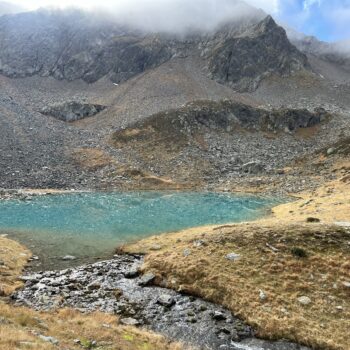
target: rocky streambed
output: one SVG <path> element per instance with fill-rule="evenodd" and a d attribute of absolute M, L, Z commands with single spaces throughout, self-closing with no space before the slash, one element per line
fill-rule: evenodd
<path fill-rule="evenodd" d="M 25 282 L 24 288 L 12 295 L 13 302 L 17 305 L 24 305 L 39 310 L 47 310 L 64 307 L 72 307 L 78 309 L 82 312 L 89 312 L 97 310 L 120 315 L 121 323 L 144 327 L 163 334 L 172 339 L 203 349 L 292 350 L 307 350 L 307 348 L 284 341 L 272 342 L 256 339 L 254 330 L 224 308 L 195 297 L 181 294 L 172 290 L 159 287 L 154 285 L 155 276 L 151 274 L 140 275 L 139 269 L 143 261 L 143 256 L 116 255 L 113 260 L 104 261 L 58 271 L 47 271 L 28 274 L 22 277 Z"/>

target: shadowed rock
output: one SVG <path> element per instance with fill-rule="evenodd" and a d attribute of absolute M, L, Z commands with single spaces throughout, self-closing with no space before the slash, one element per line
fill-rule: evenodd
<path fill-rule="evenodd" d="M 48 116 L 52 116 L 60 120 L 67 122 L 71 122 L 93 116 L 104 110 L 106 106 L 94 104 L 86 104 L 75 102 L 68 102 L 66 103 L 47 107 L 41 110 L 41 113 Z"/>

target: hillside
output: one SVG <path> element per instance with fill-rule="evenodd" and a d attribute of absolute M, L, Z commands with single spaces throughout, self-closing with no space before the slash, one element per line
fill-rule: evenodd
<path fill-rule="evenodd" d="M 170 6 L 168 22 L 160 9 L 151 15 L 159 20 L 150 24 L 146 14 L 131 12 L 118 17 L 113 11 L 72 9 L 42 9 L 24 12 L 19 8 L 0 1 L 0 202 L 4 204 L 5 232 L 0 232 L 0 348 L 77 349 L 186 349 L 191 345 L 210 349 L 323 350 L 348 350 L 349 309 L 350 105 L 350 57 L 347 43 L 326 43 L 282 27 L 270 15 L 239 0 L 204 2 L 210 7 L 209 16 L 188 18 L 178 18 Z M 194 192 L 219 196 L 205 212 L 205 196 L 175 212 L 170 206 L 169 218 L 190 227 L 185 217 L 201 217 L 197 224 L 226 223 L 217 208 L 226 195 L 239 199 L 233 208 L 224 201 L 225 211 L 236 214 L 236 208 L 244 207 L 251 219 L 256 213 L 267 217 L 255 222 L 201 227 L 147 238 L 113 250 L 117 243 L 146 236 L 154 222 L 169 230 L 171 220 L 160 215 L 173 196 L 167 192 L 158 207 L 153 197 L 171 189 L 192 197 Z M 272 202 L 285 203 L 272 209 L 242 204 L 241 197 L 248 201 L 263 198 Z M 70 191 L 78 191 L 74 201 L 55 205 L 55 198 L 71 199 Z M 109 260 L 104 261 L 95 248 L 103 241 L 100 252 L 107 248 Z M 8 235 L 29 245 L 34 255 L 23 246 L 8 239 Z M 57 241 L 77 256 L 61 254 Z M 18 218 L 22 222 L 18 233 L 11 225 Z M 138 190 L 157 190 L 144 197 Z M 108 197 L 114 191 L 129 198 Z M 214 222 L 206 221 L 209 212 L 213 212 Z M 42 194 L 63 195 L 47 197 L 33 198 Z M 63 225 L 63 220 L 72 220 L 72 225 Z M 37 237 L 27 235 L 37 228 Z M 197 207 L 196 216 L 188 210 Z M 7 203 L 15 205 L 7 212 Z M 101 226 L 109 223 L 106 233 Z M 41 208 L 35 215 L 35 204 Z"/>
<path fill-rule="evenodd" d="M 218 180 L 235 186 L 237 175 L 246 179 L 254 175 L 249 172 L 241 171 L 242 165 L 252 162 L 259 163 L 272 176 L 296 158 L 333 143 L 347 135 L 349 100 L 347 82 L 335 86 L 334 77 L 339 76 L 344 80 L 343 67 L 306 52 L 309 58 L 290 43 L 284 30 L 269 16 L 264 17 L 260 11 L 240 21 L 226 24 L 212 32 L 182 37 L 159 33 L 146 34 L 117 24 L 109 20 L 102 22 L 98 16 L 90 18 L 82 11 L 53 11 L 42 10 L 11 16 L 0 17 L 0 53 L 2 128 L 1 148 L 6 156 L 2 158 L 1 187 L 14 188 L 20 187 L 81 188 L 132 188 L 143 177 L 160 179 L 142 186 L 166 186 L 174 187 L 216 186 Z M 307 133 L 282 130 L 239 130 L 220 133 L 209 125 L 205 132 L 195 135 L 177 156 L 184 160 L 168 163 L 169 157 L 165 156 L 155 163 L 148 155 L 143 159 L 136 148 L 118 147 L 112 140 L 117 130 L 122 130 L 157 113 L 180 108 L 186 103 L 203 100 L 218 101 L 226 99 L 255 108 L 307 109 L 311 112 L 321 107 L 332 116 L 319 127 L 312 125 Z M 88 118 L 76 116 L 69 108 L 83 106 L 99 106 L 99 113 L 80 112 Z M 149 156 L 152 150 L 161 154 L 164 146 L 160 143 L 143 149 Z M 79 120 L 73 123 L 66 123 L 55 119 L 54 115 L 61 115 L 60 119 Z M 180 171 L 167 170 L 170 164 L 180 166 Z M 200 166 L 194 166 L 203 158 L 207 160 Z M 191 169 L 198 169 L 198 174 L 190 174 Z M 148 142 L 156 142 L 160 135 Z"/>

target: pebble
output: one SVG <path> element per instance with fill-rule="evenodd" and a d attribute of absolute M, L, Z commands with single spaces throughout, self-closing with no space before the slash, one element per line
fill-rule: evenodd
<path fill-rule="evenodd" d="M 129 318 L 131 317 L 127 318 L 122 318 L 120 321 L 122 324 L 127 325 L 135 326 L 140 324 L 141 323 L 137 320 L 133 318 Z"/>
<path fill-rule="evenodd" d="M 183 256 L 185 257 L 189 257 L 187 256 L 191 255 L 191 250 L 187 248 L 185 248 L 183 252 Z"/>
<path fill-rule="evenodd" d="M 78 259 L 74 256 L 68 255 L 67 255 L 63 257 L 62 256 L 62 260 L 66 261 L 70 261 Z"/>
<path fill-rule="evenodd" d="M 311 302 L 312 302 L 310 298 L 306 296 L 302 296 L 298 298 L 298 302 L 301 304 L 306 306 L 307 305 L 311 304 Z"/>
<path fill-rule="evenodd" d="M 259 290 L 259 297 L 261 301 L 265 301 L 267 298 L 267 297 L 264 291 L 263 290 Z"/>
<path fill-rule="evenodd" d="M 234 261 L 238 260 L 242 257 L 240 255 L 233 252 L 228 254 L 227 253 L 226 258 L 227 260 Z"/>
<path fill-rule="evenodd" d="M 162 294 L 158 299 L 158 303 L 164 306 L 169 307 L 173 306 L 175 303 L 175 299 L 170 295 L 166 294 Z"/>

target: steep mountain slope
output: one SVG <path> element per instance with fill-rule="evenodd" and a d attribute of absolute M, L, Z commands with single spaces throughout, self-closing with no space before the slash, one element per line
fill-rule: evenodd
<path fill-rule="evenodd" d="M 248 17 L 225 23 L 211 32 L 193 33 L 183 36 L 160 33 L 145 33 L 81 11 L 42 11 L 0 17 L 0 124 L 0 145 L 1 157 L 0 187 L 117 188 L 139 186 L 146 177 L 149 182 L 143 187 L 212 186 L 266 176 L 276 180 L 284 167 L 296 158 L 332 144 L 347 135 L 349 122 L 348 113 L 350 106 L 347 86 L 335 87 L 333 80 L 321 76 L 330 64 L 340 77 L 343 68 L 310 54 L 305 55 L 289 42 L 285 32 L 272 18 L 258 11 Z M 239 128 L 229 131 L 208 125 L 183 139 L 171 137 L 172 146 L 162 141 L 164 135 L 160 131 L 152 134 L 148 140 L 135 140 L 121 144 L 117 137 L 127 130 L 132 130 L 168 112 L 180 117 L 185 104 L 195 101 L 200 104 L 228 99 L 229 103 L 245 105 L 247 109 L 270 111 L 274 108 L 282 108 L 286 117 L 294 113 L 293 109 L 306 109 L 305 117 L 322 106 L 332 115 L 317 126 L 308 125 L 300 131 L 291 132 L 283 120 L 280 128 L 265 129 Z M 305 185 L 297 177 L 288 180 L 290 190 L 300 189 Z M 162 122 L 165 129 L 178 135 L 171 120 L 165 118 Z"/>
<path fill-rule="evenodd" d="M 70 81 L 82 79 L 90 84 L 107 75 L 114 82 L 119 83 L 147 70 L 158 66 L 174 57 L 185 56 L 196 53 L 206 61 L 209 74 L 218 81 L 227 83 L 239 90 L 254 90 L 265 76 L 273 73 L 284 76 L 290 75 L 295 71 L 308 68 L 306 57 L 295 49 L 289 42 L 284 30 L 276 25 L 271 16 L 263 19 L 260 13 L 244 20 L 227 24 L 212 33 L 191 33 L 183 37 L 159 33 L 146 34 L 128 27 L 123 27 L 110 20 L 77 10 L 52 12 L 42 11 L 20 14 L 16 16 L 5 16 L 0 19 L 0 73 L 10 77 L 23 77 L 35 75 L 49 76 Z"/>
<path fill-rule="evenodd" d="M 319 73 L 322 77 L 339 84 L 350 83 L 350 41 L 328 42 L 323 42 L 312 36 L 308 36 L 286 27 L 288 37 L 295 46 L 302 52 L 308 56 L 309 61 L 315 72 Z"/>
<path fill-rule="evenodd" d="M 267 16 L 266 18 L 257 24 L 247 29 L 247 31 L 236 36 L 230 36 L 219 42 L 213 51 L 210 55 L 209 69 L 213 77 L 223 83 L 227 83 L 234 88 L 244 91 L 255 91 L 262 79 L 269 75 L 274 74 L 282 76 L 290 76 L 295 72 L 303 69 L 308 68 L 307 58 L 294 47 L 287 39 L 286 33 L 282 27 L 277 26 L 271 16 Z"/>

